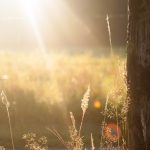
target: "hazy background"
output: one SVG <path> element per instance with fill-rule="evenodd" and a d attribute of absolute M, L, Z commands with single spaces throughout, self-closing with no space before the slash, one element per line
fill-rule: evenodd
<path fill-rule="evenodd" d="M 107 28 L 106 21 L 106 14 L 109 14 L 112 34 L 112 40 L 113 46 L 117 47 L 121 47 L 125 46 L 126 42 L 126 35 L 127 13 L 127 0 L 70 0 L 57 0 L 57 2 L 45 0 L 32 0 L 31 5 L 36 22 L 37 27 L 46 47 L 49 48 L 94 48 L 105 47 L 109 45 Z M 0 49 L 16 49 L 20 50 L 29 48 L 34 49 L 39 47 L 29 18 L 25 11 L 22 0 L 6 0 L 4 1 L 0 1 Z"/>

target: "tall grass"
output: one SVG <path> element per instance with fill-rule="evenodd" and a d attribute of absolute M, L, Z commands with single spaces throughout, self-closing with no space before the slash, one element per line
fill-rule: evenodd
<path fill-rule="evenodd" d="M 12 128 L 10 115 L 9 110 L 10 103 L 9 102 L 6 95 L 5 94 L 3 90 L 1 93 L 1 96 L 2 102 L 5 106 L 7 111 L 7 115 L 9 124 L 10 136 L 11 138 L 12 150 L 15 150 L 14 141 Z"/>
<path fill-rule="evenodd" d="M 89 86 L 85 94 L 84 95 L 83 99 L 81 100 L 82 102 L 81 101 L 82 114 L 82 118 L 79 130 L 79 137 L 80 135 L 83 123 L 84 117 L 88 107 L 88 105 L 90 94 L 90 88 Z"/>
<path fill-rule="evenodd" d="M 61 136 L 57 131 L 58 130 L 52 129 L 47 129 L 56 136 L 68 150 L 82 150 L 83 148 L 83 142 L 81 134 L 82 127 L 86 111 L 87 111 L 88 107 L 89 100 L 90 94 L 90 87 L 88 87 L 88 88 L 84 95 L 82 100 L 81 101 L 82 117 L 80 124 L 80 126 L 78 130 L 76 127 L 76 123 L 75 118 L 72 112 L 70 112 L 70 116 L 71 122 L 72 123 L 70 127 L 69 126 L 70 140 L 67 142 L 65 142 Z M 92 145 L 93 147 L 93 142 Z"/>
<path fill-rule="evenodd" d="M 105 135 L 105 126 L 110 123 L 113 122 L 117 124 L 117 128 L 121 128 L 122 133 L 123 133 L 121 138 L 117 138 L 117 144 L 118 147 L 122 146 L 122 144 L 126 145 L 124 134 L 126 127 L 126 122 L 125 118 L 127 109 L 126 94 L 126 86 L 124 80 L 124 66 L 123 59 L 118 59 L 115 55 L 113 61 L 111 57 L 107 58 L 101 58 L 101 59 L 91 55 L 87 55 L 69 56 L 65 55 L 61 56 L 57 56 L 53 58 L 53 66 L 51 69 L 47 69 L 41 61 L 38 55 L 36 59 L 33 59 L 33 55 L 30 56 L 27 62 L 26 58 L 18 54 L 9 56 L 10 59 L 2 60 L 1 66 L 5 65 L 5 73 L 8 73 L 9 79 L 5 82 L 4 87 L 8 91 L 9 95 L 16 99 L 16 105 L 13 105 L 14 109 L 16 106 L 18 110 L 23 110 L 22 112 L 30 112 L 31 116 L 34 115 L 39 119 L 43 118 L 42 109 L 42 105 L 38 105 L 40 106 L 39 112 L 34 109 L 35 107 L 31 104 L 32 100 L 31 96 L 33 96 L 36 101 L 45 101 L 53 110 L 54 102 L 62 110 L 63 116 L 68 109 L 64 109 L 66 103 L 76 104 L 76 106 L 67 105 L 70 106 L 69 111 L 73 108 L 73 111 L 77 110 L 77 104 L 83 91 L 88 85 L 90 80 L 90 86 L 81 101 L 81 109 L 82 111 L 80 124 L 74 120 L 76 119 L 78 122 L 79 118 L 74 117 L 73 113 L 70 113 L 71 123 L 69 130 L 70 140 L 65 142 L 60 133 L 58 133 L 55 129 L 51 130 L 65 146 L 66 147 L 72 149 L 75 147 L 80 149 L 83 148 L 86 143 L 83 138 L 83 124 L 86 113 L 88 107 L 89 93 L 91 88 L 91 94 L 90 109 L 96 109 L 92 106 L 95 99 L 101 100 L 102 106 L 99 111 L 103 110 L 103 128 L 99 128 L 99 136 L 101 129 L 102 135 L 99 140 L 101 140 L 100 144 L 102 148 L 115 144 L 116 142 L 112 142 L 107 139 Z M 24 118 L 25 113 L 21 113 L 18 111 L 16 115 L 21 117 L 23 121 L 31 119 L 29 114 L 28 117 Z M 98 144 L 94 144 L 94 138 L 95 140 L 94 133 L 91 137 L 91 147 L 100 147 Z M 57 118 L 58 116 L 55 110 L 50 118 L 48 113 L 46 120 L 50 119 L 56 115 Z M 21 60 L 14 62 L 12 58 L 16 58 L 18 56 Z M 19 96 L 20 92 L 21 91 L 28 94 L 24 96 Z M 27 110 L 29 105 L 32 105 L 31 110 Z M 4 106 L 9 106 L 6 102 Z M 11 139 L 13 139 L 13 135 L 11 135 Z M 107 97 L 105 102 L 105 97 Z M 99 114 L 101 118 L 101 114 L 99 113 Z M 34 105 L 37 103 L 33 103 Z M 36 122 L 37 124 L 40 122 Z M 11 119 L 10 122 L 11 125 Z"/>
<path fill-rule="evenodd" d="M 113 55 L 113 50 L 112 41 L 111 34 L 110 21 L 109 15 L 107 13 L 106 18 L 106 20 L 108 32 L 109 37 L 110 51 L 112 57 Z"/>
<path fill-rule="evenodd" d="M 0 76 L 6 73 L 3 77 L 4 78 L 10 79 L 3 83 L 3 88 L 7 90 L 10 96 L 15 97 L 15 103 L 14 107 L 17 111 L 17 118 L 21 118 L 23 124 L 32 121 L 32 119 L 37 117 L 38 122 L 33 122 L 36 124 L 43 124 L 42 120 L 51 118 L 50 122 L 58 117 L 56 108 L 61 109 L 62 116 L 66 119 L 66 111 L 74 108 L 77 110 L 78 105 L 71 107 L 71 106 L 78 102 L 83 91 L 90 81 L 91 87 L 88 87 L 81 101 L 81 109 L 82 111 L 80 124 L 75 117 L 73 112 L 70 112 L 71 125 L 69 127 L 69 135 L 70 139 L 66 142 L 57 130 L 48 128 L 49 131 L 56 136 L 61 143 L 69 150 L 81 150 L 85 148 L 82 131 L 86 113 L 89 105 L 89 97 L 91 100 L 91 106 L 97 98 L 102 104 L 102 109 L 101 107 L 103 118 L 102 120 L 101 133 L 99 146 L 94 144 L 94 134 L 91 134 L 91 149 L 93 150 L 97 147 L 100 149 L 110 149 L 123 147 L 126 150 L 126 139 L 125 135 L 126 131 L 126 115 L 128 108 L 128 102 L 126 99 L 126 90 L 127 90 L 124 77 L 122 74 L 124 72 L 122 60 L 118 59 L 113 52 L 113 48 L 111 28 L 109 15 L 107 15 L 106 20 L 108 31 L 109 40 L 111 57 L 107 58 L 100 58 L 91 54 L 71 56 L 66 54 L 61 55 L 57 54 L 48 54 L 49 59 L 48 66 L 38 53 L 18 53 L 14 54 L 9 52 L 9 53 L 0 54 L 1 63 L 0 64 Z M 48 149 L 46 137 L 41 138 L 37 138 L 36 134 L 31 133 L 22 136 L 26 143 L 25 147 L 31 150 L 46 150 Z M 10 104 L 3 90 L 1 96 L 2 102 L 6 108 L 9 125 L 12 149 L 15 150 L 14 139 L 12 128 L 12 125 L 9 108 Z M 112 125 L 116 125 L 116 135 L 112 135 L 110 124 Z M 46 119 L 46 107 L 42 107 L 41 104 L 45 104 L 49 106 L 47 111 L 48 115 Z M 51 113 L 51 117 L 49 117 L 49 110 L 53 110 Z M 38 102 L 37 109 L 33 109 Z M 0 147 L 0 150 L 4 150 L 4 147 Z M 92 94 L 90 95 L 90 89 Z M 119 134 L 120 130 L 122 134 Z"/>
<path fill-rule="evenodd" d="M 105 148 L 108 150 L 116 149 L 116 145 L 115 147 L 114 144 L 117 143 L 117 149 L 119 150 L 123 149 L 127 149 L 127 147 L 123 133 L 123 129 L 122 127 L 124 124 L 124 120 L 124 116 L 126 116 L 127 110 L 119 114 L 118 111 L 119 108 L 121 112 L 121 110 L 125 107 L 127 108 L 127 103 L 126 105 L 125 100 L 126 98 L 124 94 L 126 94 L 126 87 L 121 87 L 122 92 L 121 90 L 120 92 L 120 88 L 115 89 L 110 92 L 107 96 L 107 98 L 104 110 L 104 119 L 102 122 L 102 130 L 100 142 L 100 150 L 105 149 Z M 64 145 L 69 150 L 82 150 L 83 148 L 83 143 L 82 138 L 80 133 L 81 133 L 82 126 L 85 115 L 86 110 L 87 111 L 90 94 L 90 90 L 88 87 L 88 89 L 85 93 L 81 102 L 82 113 L 82 117 L 79 129 L 77 131 L 75 118 L 72 112 L 71 111 L 70 116 L 72 124 L 70 131 L 70 137 L 71 141 L 69 142 L 65 142 L 60 134 L 58 134 L 57 130 L 47 129 L 56 136 Z M 109 118 L 114 117 L 116 121 L 116 131 L 115 135 L 112 135 L 115 133 L 111 133 L 111 130 L 113 130 L 113 126 L 111 129 L 111 127 L 107 128 L 107 130 L 105 128 L 109 123 L 107 119 L 107 118 L 111 117 Z M 93 136 L 91 133 L 91 149 L 93 150 L 95 149 Z M 113 97 L 116 101 L 113 105 L 110 100 L 113 100 Z M 119 120 L 123 121 L 123 122 L 120 122 L 121 128 L 119 126 Z M 108 136 L 104 134 L 106 134 L 106 132 L 111 135 Z M 122 139 L 122 141 L 120 144 L 120 140 Z M 114 126 L 115 124 L 110 124 Z M 114 113 L 110 112 L 113 111 L 114 111 Z M 109 136 L 112 136 L 111 139 Z M 108 109 L 108 105 L 110 106 Z M 126 84 L 123 85 L 126 86 Z M 69 144 L 69 148 L 68 146 Z"/>
<path fill-rule="evenodd" d="M 123 81 L 126 81 L 126 77 L 123 75 L 125 71 L 125 69 L 120 68 L 119 59 L 114 56 L 113 49 L 111 33 L 110 19 L 107 13 L 106 19 L 108 31 L 110 47 L 110 51 L 111 55 L 112 66 L 111 66 L 113 70 L 113 81 L 112 88 L 108 93 L 105 104 L 104 111 L 104 118 L 102 122 L 102 132 L 100 141 L 100 145 L 101 149 L 103 145 L 104 133 L 104 128 L 107 123 L 106 118 L 109 117 L 113 117 L 110 115 L 113 115 L 116 121 L 117 131 L 117 133 L 119 133 L 119 114 L 118 109 L 123 109 L 123 107 L 126 107 L 127 109 L 128 105 L 126 99 L 127 87 L 126 82 Z M 114 96 L 117 102 L 118 103 L 113 104 L 111 103 L 111 99 L 114 99 Z M 117 142 L 118 150 L 120 145 L 119 137 L 117 137 Z M 123 116 L 126 116 L 127 110 L 126 108 L 125 114 L 121 116 L 120 114 L 120 118 L 123 120 L 124 120 Z M 112 108 L 112 111 L 114 108 L 114 114 L 109 114 Z M 108 105 L 109 103 L 111 107 L 108 110 Z M 121 96 L 123 99 L 122 101 L 119 97 Z M 122 105 L 121 108 L 117 108 L 121 105 L 120 104 Z M 124 123 L 122 123 L 122 126 L 124 126 Z M 111 144 L 112 140 L 110 143 Z M 121 93 L 120 91 L 121 89 Z M 120 135 L 116 135 L 118 136 Z"/>

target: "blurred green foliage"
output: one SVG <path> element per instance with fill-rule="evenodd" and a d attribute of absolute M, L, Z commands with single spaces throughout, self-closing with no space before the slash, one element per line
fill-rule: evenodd
<path fill-rule="evenodd" d="M 58 53 L 48 54 L 47 60 L 43 59 L 42 55 L 37 52 L 19 53 L 7 52 L 0 53 L 0 89 L 5 91 L 6 94 L 10 103 L 10 112 L 14 135 L 15 143 L 18 147 L 23 145 L 21 138 L 24 133 L 33 132 L 37 133 L 40 135 L 45 135 L 48 137 L 49 145 L 53 146 L 58 145 L 58 141 L 46 130 L 46 127 L 54 127 L 64 135 L 67 137 L 65 130 L 70 121 L 69 116 L 70 111 L 74 112 L 77 123 L 81 121 L 81 116 L 82 114 L 80 105 L 82 96 L 90 83 L 91 89 L 91 93 L 89 109 L 85 118 L 85 122 L 83 130 L 87 138 L 87 143 L 90 143 L 90 134 L 92 131 L 95 137 L 96 137 L 95 142 L 100 142 L 98 141 L 100 134 L 100 127 L 102 119 L 102 115 L 99 113 L 103 110 L 105 101 L 108 91 L 110 91 L 113 86 L 114 71 L 112 67 L 112 61 L 110 57 L 98 57 L 92 54 L 77 54 L 71 55 L 63 53 L 62 54 Z M 9 128 L 5 108 L 0 101 L 0 137 L 1 145 L 5 145 L 6 147 L 10 147 Z M 101 105 L 99 109 L 94 108 L 93 102 L 96 100 L 100 101 Z M 118 59 L 116 56 L 116 60 L 123 62 L 124 58 Z"/>

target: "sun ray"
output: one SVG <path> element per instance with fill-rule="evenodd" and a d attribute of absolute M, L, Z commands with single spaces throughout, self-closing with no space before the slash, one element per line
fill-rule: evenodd
<path fill-rule="evenodd" d="M 44 43 L 44 41 L 38 25 L 37 19 L 34 13 L 34 9 L 33 8 L 35 7 L 32 7 L 38 3 L 38 1 L 32 0 L 22 0 L 21 2 L 22 6 L 24 9 L 25 14 L 30 23 L 31 26 L 33 31 L 38 44 L 39 50 L 41 51 L 39 51 L 43 57 L 43 59 L 46 63 L 46 65 L 50 68 L 52 67 L 52 63 L 51 59 L 53 58 L 49 58 L 50 54 L 48 57 L 48 51 Z"/>

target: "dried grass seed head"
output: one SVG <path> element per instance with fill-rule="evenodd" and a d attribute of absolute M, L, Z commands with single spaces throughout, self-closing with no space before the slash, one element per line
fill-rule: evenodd
<path fill-rule="evenodd" d="M 88 87 L 88 88 L 84 95 L 82 100 L 81 101 L 81 106 L 83 113 L 85 113 L 88 107 L 88 105 L 90 94 L 90 87 Z"/>

